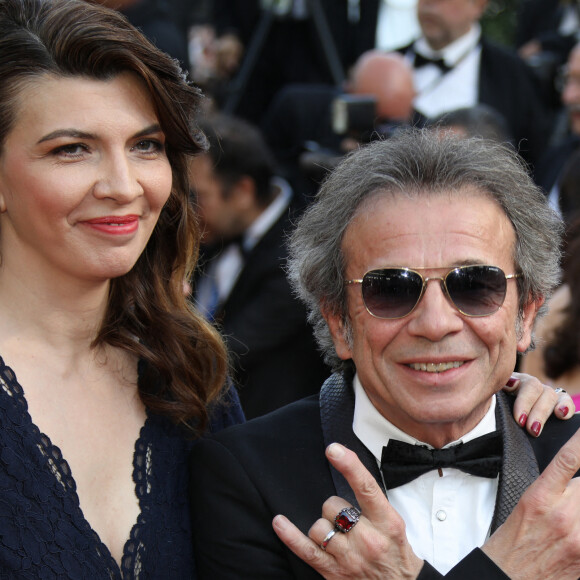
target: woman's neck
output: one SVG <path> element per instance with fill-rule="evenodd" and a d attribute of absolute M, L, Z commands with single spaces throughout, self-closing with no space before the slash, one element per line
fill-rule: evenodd
<path fill-rule="evenodd" d="M 3 264 L 0 268 L 0 343 L 9 338 L 20 340 L 33 340 L 46 341 L 56 348 L 76 350 L 89 348 L 97 335 L 106 311 L 110 285 L 109 281 L 92 282 L 80 280 L 51 280 L 33 273 L 24 276 L 12 271 Z"/>

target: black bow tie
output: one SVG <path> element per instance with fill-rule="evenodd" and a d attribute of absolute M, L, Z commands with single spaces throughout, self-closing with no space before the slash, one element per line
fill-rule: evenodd
<path fill-rule="evenodd" d="M 387 489 L 391 489 L 407 483 L 423 474 L 436 469 L 452 467 L 468 473 L 482 477 L 493 478 L 497 476 L 501 467 L 502 451 L 502 438 L 500 432 L 496 431 L 462 444 L 443 449 L 430 449 L 424 446 L 410 444 L 391 439 L 387 446 L 383 447 L 381 465 L 383 475 Z"/>
<path fill-rule="evenodd" d="M 450 71 L 452 67 L 448 66 L 442 58 L 436 59 L 432 59 L 424 56 L 418 53 L 415 53 L 413 68 L 419 68 L 428 64 L 432 64 L 436 66 L 444 73 Z"/>

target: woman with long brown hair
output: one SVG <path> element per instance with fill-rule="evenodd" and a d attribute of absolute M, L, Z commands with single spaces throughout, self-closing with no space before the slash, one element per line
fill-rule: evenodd
<path fill-rule="evenodd" d="M 0 459 L 0 576 L 27 578 L 192 578 L 194 570 L 187 499 L 187 456 L 196 435 L 243 420 L 236 398 L 224 390 L 227 358 L 220 335 L 189 307 L 182 288 L 196 261 L 199 234 L 187 184 L 187 157 L 203 149 L 204 140 L 193 124 L 200 96 L 174 61 L 151 44 L 117 12 L 76 0 L 1 0 L 0 9 Z"/>

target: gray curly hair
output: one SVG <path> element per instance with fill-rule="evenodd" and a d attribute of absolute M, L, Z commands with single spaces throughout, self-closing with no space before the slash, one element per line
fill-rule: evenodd
<path fill-rule="evenodd" d="M 341 361 L 336 354 L 330 332 L 321 312 L 322 305 L 330 313 L 341 316 L 348 334 L 348 323 L 344 279 L 345 263 L 341 245 L 346 230 L 362 204 L 373 196 L 385 194 L 406 196 L 414 199 L 441 193 L 461 192 L 468 188 L 475 189 L 495 200 L 503 209 L 514 227 L 516 238 L 514 261 L 518 273 L 523 274 L 518 280 L 520 319 L 524 304 L 541 297 L 548 298 L 559 281 L 560 242 L 563 230 L 562 221 L 548 204 L 545 195 L 533 182 L 524 163 L 511 146 L 477 138 L 463 139 L 453 136 L 442 137 L 427 129 L 408 129 L 389 139 L 370 143 L 346 157 L 324 182 L 315 200 L 302 216 L 290 238 L 290 256 L 288 264 L 288 275 L 295 291 L 306 304 L 315 335 L 327 363 L 336 371 L 351 367 L 351 361 Z"/>

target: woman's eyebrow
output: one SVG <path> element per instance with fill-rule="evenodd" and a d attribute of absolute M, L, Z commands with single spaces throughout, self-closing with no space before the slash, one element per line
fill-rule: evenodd
<path fill-rule="evenodd" d="M 157 123 L 149 126 L 135 134 L 134 137 L 136 138 L 149 135 L 155 133 L 163 132 L 161 126 Z"/>
<path fill-rule="evenodd" d="M 79 139 L 97 139 L 96 135 L 75 129 L 69 128 L 71 129 L 58 129 L 42 137 L 38 142 L 38 144 L 55 139 L 65 137 Z M 143 129 L 132 136 L 132 138 L 137 138 L 157 133 L 162 132 L 161 126 L 157 123 L 155 123 Z"/>
<path fill-rule="evenodd" d="M 42 137 L 38 142 L 38 144 L 55 139 L 65 137 L 87 139 L 94 139 L 95 137 L 93 134 L 80 131 L 76 129 L 58 129 Z"/>

